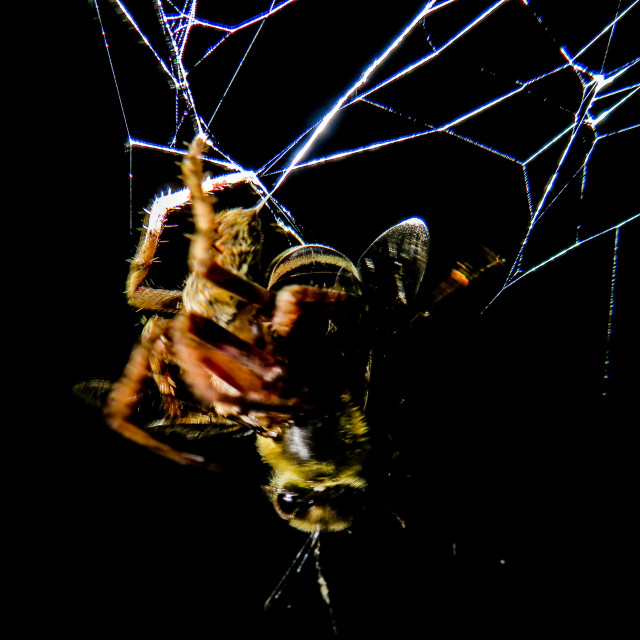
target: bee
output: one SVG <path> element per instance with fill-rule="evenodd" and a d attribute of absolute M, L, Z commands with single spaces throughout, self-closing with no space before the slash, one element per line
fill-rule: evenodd
<path fill-rule="evenodd" d="M 416 216 L 400 222 L 375 239 L 356 264 L 337 250 L 321 244 L 300 244 L 289 248 L 272 260 L 261 285 L 255 276 L 264 244 L 258 206 L 217 211 L 214 192 L 228 187 L 230 179 L 204 180 L 202 158 L 208 140 L 200 134 L 192 141 L 181 166 L 195 229 L 188 242 L 188 275 L 181 289 L 171 290 L 149 287 L 147 280 L 170 207 L 158 215 L 149 215 L 127 278 L 128 304 L 154 315 L 148 319 L 121 376 L 108 395 L 104 410 L 107 423 L 121 435 L 181 464 L 220 468 L 205 457 L 171 445 L 155 434 L 178 431 L 189 440 L 222 433 L 255 433 L 258 454 L 271 471 L 265 492 L 278 515 L 294 527 L 305 532 L 338 531 L 350 527 L 361 508 L 369 483 L 367 471 L 372 449 L 372 436 L 366 413 L 368 384 L 375 342 L 389 324 L 405 322 L 423 280 L 429 252 L 429 233 L 426 223 Z M 160 399 L 162 418 L 143 424 L 136 418 L 145 390 L 151 381 Z"/>

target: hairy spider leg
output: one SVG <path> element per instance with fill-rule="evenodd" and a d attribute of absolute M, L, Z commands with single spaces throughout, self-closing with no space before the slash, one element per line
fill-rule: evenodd
<path fill-rule="evenodd" d="M 166 334 L 171 326 L 165 319 L 158 316 L 154 316 L 146 322 L 142 335 L 143 342 L 149 336 L 156 335 L 156 324 L 161 323 L 160 337 L 156 340 L 149 354 L 149 365 L 156 386 L 160 394 L 165 415 L 163 419 L 154 421 L 155 428 L 159 428 L 163 425 L 215 425 L 218 433 L 241 430 L 243 427 L 236 422 L 221 417 L 211 411 L 201 410 L 191 403 L 177 398 L 175 392 L 176 384 L 170 372 L 170 365 L 176 362 L 171 343 Z"/>
<path fill-rule="evenodd" d="M 180 403 L 175 396 L 175 383 L 169 371 L 169 364 L 172 360 L 168 342 L 165 336 L 167 323 L 164 319 L 158 316 L 154 316 L 146 322 L 142 334 L 142 341 L 153 340 L 154 334 L 159 336 L 155 341 L 149 353 L 149 364 L 152 375 L 161 397 L 164 410 L 167 415 L 173 419 L 181 415 Z"/>
<path fill-rule="evenodd" d="M 148 433 L 131 422 L 130 418 L 138 403 L 145 382 L 152 376 L 151 361 L 156 355 L 154 351 L 162 347 L 162 341 L 166 338 L 167 330 L 171 320 L 157 318 L 149 330 L 144 332 L 139 341 L 133 349 L 121 377 L 114 386 L 107 400 L 105 411 L 106 420 L 113 429 L 125 437 L 155 452 L 180 463 L 201 466 L 207 464 L 202 456 L 180 451 L 155 439 Z M 212 469 L 217 469 L 217 465 L 208 464 Z"/>
<path fill-rule="evenodd" d="M 131 261 L 126 287 L 126 293 L 129 304 L 138 309 L 175 312 L 180 308 L 184 293 L 180 290 L 171 290 L 146 286 L 145 283 L 151 266 L 156 259 L 156 254 L 165 225 L 168 216 L 184 207 L 188 202 L 183 190 L 176 192 L 171 192 L 157 198 L 147 214 L 135 256 Z M 247 179 L 244 173 L 210 180 L 207 188 L 207 192 L 222 190 L 231 183 Z M 200 198 L 206 198 L 201 185 L 200 187 Z M 191 188 L 187 192 L 192 193 Z"/>
<path fill-rule="evenodd" d="M 202 187 L 203 175 L 202 161 L 200 157 L 207 142 L 205 135 L 198 135 L 193 140 L 181 165 L 183 182 L 191 194 L 191 210 L 195 225 L 195 232 L 191 239 L 189 254 L 190 271 L 205 275 L 209 266 L 220 253 L 216 247 L 218 220 L 213 207 L 213 199 L 204 192 Z"/>

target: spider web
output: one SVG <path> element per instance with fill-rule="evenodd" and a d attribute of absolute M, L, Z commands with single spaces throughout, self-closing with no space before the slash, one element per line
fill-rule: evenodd
<path fill-rule="evenodd" d="M 304 240 L 325 242 L 355 257 L 386 227 L 412 215 L 423 216 L 431 229 L 434 272 L 472 244 L 486 244 L 503 257 L 508 268 L 481 304 L 486 329 L 470 332 L 490 344 L 475 356 L 488 373 L 470 373 L 477 410 L 528 425 L 526 413 L 545 414 L 535 403 L 563 399 L 563 419 L 582 406 L 566 423 L 571 434 L 559 449 L 572 448 L 575 420 L 583 419 L 600 396 L 616 399 L 602 413 L 610 424 L 632 385 L 631 368 L 636 347 L 628 303 L 632 288 L 631 258 L 637 244 L 640 211 L 634 183 L 639 127 L 640 54 L 634 40 L 639 11 L 638 0 L 603 2 L 588 10 L 580 2 L 447 0 L 427 3 L 399 1 L 378 10 L 372 3 L 301 0 L 233 3 L 115 1 L 94 3 L 119 101 L 111 116 L 121 119 L 129 166 L 129 226 L 154 192 L 176 176 L 175 164 L 195 132 L 205 132 L 213 141 L 211 172 L 253 171 L 274 216 Z M 448 354 L 447 379 L 460 377 L 469 360 Z M 438 347 L 415 346 L 421 360 L 439 356 Z M 500 413 L 484 404 L 487 393 L 504 399 Z M 503 453 L 513 440 L 502 432 L 496 438 Z M 459 455 L 469 463 L 475 436 Z M 436 384 L 432 389 L 453 404 L 457 400 Z M 405 402 L 419 415 L 422 399 Z M 417 390 L 430 376 L 422 373 L 414 383 Z"/>
<path fill-rule="evenodd" d="M 305 129 L 279 135 L 288 143 L 274 155 L 267 155 L 273 145 L 262 142 L 272 112 L 260 118 L 259 112 L 284 88 L 252 67 L 251 58 L 260 58 L 272 42 L 259 49 L 261 32 L 303 10 L 293 0 L 271 4 L 266 11 L 252 13 L 252 3 L 243 3 L 238 16 L 208 16 L 213 7 L 190 3 L 113 3 L 150 55 L 149 70 L 165 81 L 173 99 L 160 102 L 153 96 L 153 107 L 146 108 L 144 88 L 133 91 L 126 86 L 120 94 L 130 147 L 179 153 L 194 130 L 223 139 L 217 148 L 220 165 L 243 171 L 248 163 L 264 181 L 269 195 L 274 196 L 297 171 L 388 147 L 401 147 L 420 138 L 454 137 L 516 166 L 528 209 L 527 231 L 505 287 L 545 263 L 528 259 L 530 241 L 540 221 L 552 212 L 577 176 L 583 199 L 594 181 L 589 173 L 604 164 L 610 140 L 637 134 L 638 121 L 632 115 L 637 86 L 637 60 L 625 48 L 625 28 L 634 14 L 635 2 L 607 3 L 608 9 L 586 17 L 591 23 L 584 30 L 586 41 L 567 42 L 553 32 L 553 10 L 542 3 L 510 2 L 480 3 L 432 2 L 419 9 L 387 43 L 376 32 L 372 48 L 379 47 L 372 62 L 361 67 L 341 62 L 348 71 L 331 77 L 335 102 L 326 103 L 320 117 Z M 289 66 L 302 82 L 316 82 L 314 65 L 335 59 L 317 50 L 312 35 L 304 48 L 299 39 L 309 36 L 309 29 L 296 39 L 290 31 L 289 59 L 274 51 L 273 69 L 278 75 Z M 635 219 L 638 212 L 631 208 L 620 212 L 612 225 L 584 229 L 581 221 L 574 222 L 576 240 L 545 260 L 552 260 L 606 232 L 613 233 Z M 401 93 L 396 105 L 394 90 L 409 83 L 423 87 L 427 104 L 404 111 Z M 455 50 L 455 68 L 446 70 L 446 77 L 429 71 L 449 56 L 451 51 L 465 45 L 481 59 L 476 61 Z M 251 112 L 251 117 L 242 120 L 243 132 L 222 122 L 222 110 Z M 327 16 L 335 31 L 336 12 L 328 5 L 320 12 L 312 5 L 307 13 L 289 19 Z M 537 28 L 545 42 L 547 55 L 532 54 L 529 31 Z M 319 141 L 328 129 L 338 126 L 349 130 L 349 145 L 338 134 L 323 145 Z M 172 107 L 171 119 L 159 124 L 147 114 Z M 300 109 L 286 94 L 277 102 L 280 112 Z M 220 49 L 234 47 L 231 60 L 223 58 L 221 66 L 216 57 Z M 248 152 L 235 139 L 261 141 Z M 476 85 L 467 84 L 470 74 L 480 69 Z M 129 104 L 130 99 L 142 105 L 140 117 Z M 248 75 L 251 87 L 239 87 L 242 75 Z M 410 130 L 399 135 L 379 135 L 393 129 Z M 349 15 L 341 37 L 350 39 Z M 496 130 L 495 119 L 505 116 L 502 127 Z M 421 40 L 422 50 L 414 54 L 415 40 Z M 149 9 L 155 9 L 155 20 L 149 25 Z M 499 42 L 489 45 L 496 28 Z M 340 76 L 352 77 L 356 81 L 343 83 Z M 355 7 L 353 13 L 358 22 L 362 14 Z M 163 138 L 149 128 L 166 131 Z M 310 59 L 304 67 L 295 58 Z M 397 12 L 410 14 L 410 5 Z M 113 71 L 118 83 L 118 64 Z M 545 111 L 557 111 L 553 118 Z"/>

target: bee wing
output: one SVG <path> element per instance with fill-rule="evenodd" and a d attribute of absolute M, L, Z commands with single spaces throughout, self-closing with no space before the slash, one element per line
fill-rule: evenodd
<path fill-rule="evenodd" d="M 425 273 L 428 257 L 430 240 L 428 227 L 422 219 L 415 217 L 403 221 L 387 230 L 372 243 L 359 260 L 357 266 L 364 288 L 370 310 L 380 317 L 393 318 L 406 312 L 415 300 Z"/>
<path fill-rule="evenodd" d="M 251 429 L 239 423 L 202 410 L 197 403 L 187 400 L 181 400 L 182 416 L 170 417 L 165 414 L 162 408 L 160 399 L 150 391 L 145 391 L 145 401 L 137 409 L 142 427 L 145 431 L 150 431 L 157 435 L 174 435 L 182 437 L 186 443 L 229 434 L 239 435 L 254 433 Z M 116 384 L 112 381 L 100 379 L 93 379 L 77 383 L 71 391 L 86 404 L 101 410 L 105 408 L 108 397 Z"/>
<path fill-rule="evenodd" d="M 107 398 L 115 384 L 111 381 L 100 379 L 92 379 L 79 382 L 73 386 L 72 390 L 75 395 L 88 405 L 102 409 L 105 406 Z"/>

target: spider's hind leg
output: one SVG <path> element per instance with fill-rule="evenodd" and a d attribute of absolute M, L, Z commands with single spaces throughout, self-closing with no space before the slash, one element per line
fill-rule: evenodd
<path fill-rule="evenodd" d="M 142 341 L 152 344 L 148 357 L 150 370 L 161 397 L 163 409 L 169 419 L 175 419 L 181 417 L 180 401 L 176 398 L 175 391 L 176 384 L 170 371 L 169 364 L 174 360 L 170 350 L 170 346 L 166 336 L 167 320 L 154 316 L 147 321 L 142 332 Z"/>
<path fill-rule="evenodd" d="M 153 375 L 151 362 L 155 357 L 154 352 L 158 347 L 158 343 L 165 340 L 170 320 L 157 318 L 152 324 L 149 329 L 144 331 L 140 340 L 133 349 L 122 375 L 109 394 L 105 408 L 105 415 L 107 423 L 116 431 L 127 438 L 152 450 L 168 458 L 184 464 L 197 465 L 202 465 L 206 462 L 201 456 L 179 451 L 155 439 L 149 433 L 132 423 L 131 417 L 139 403 L 145 382 Z"/>

